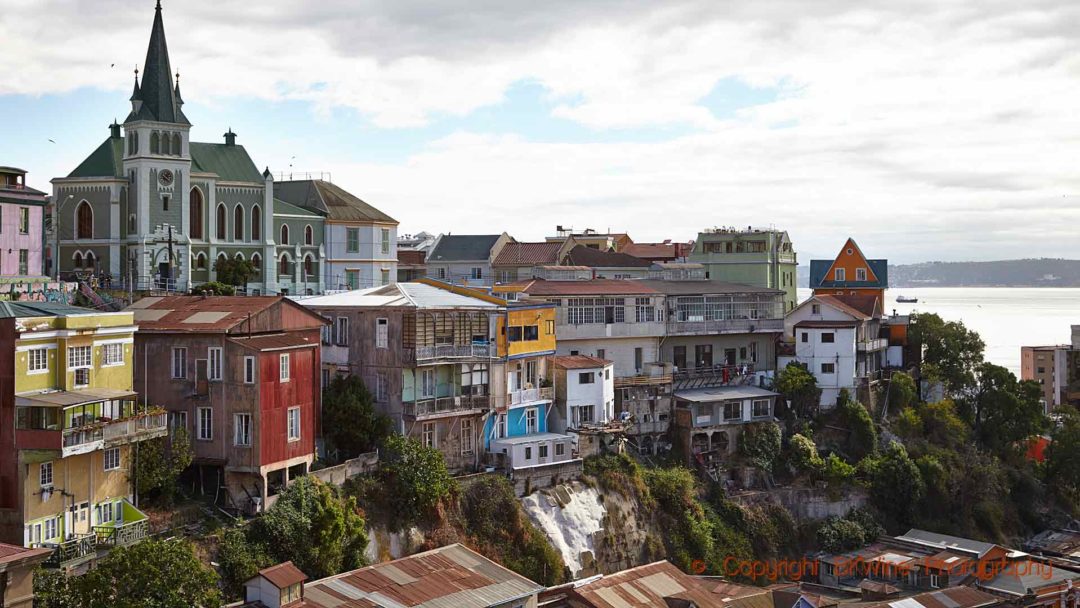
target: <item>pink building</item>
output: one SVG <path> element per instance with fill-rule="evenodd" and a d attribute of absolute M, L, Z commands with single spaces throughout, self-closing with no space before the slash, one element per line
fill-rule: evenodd
<path fill-rule="evenodd" d="M 43 218 L 46 196 L 44 192 L 25 186 L 25 170 L 0 166 L 0 279 L 14 277 L 40 277 L 44 275 L 43 258 L 44 241 Z"/>

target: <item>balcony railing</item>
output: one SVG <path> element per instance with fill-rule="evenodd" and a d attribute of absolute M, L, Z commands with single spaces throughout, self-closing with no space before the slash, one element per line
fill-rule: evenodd
<path fill-rule="evenodd" d="M 668 335 L 707 335 L 733 333 L 784 332 L 784 322 L 782 318 L 761 318 L 755 319 L 743 318 L 739 319 L 687 320 L 685 321 L 669 320 L 667 324 Z"/>
<path fill-rule="evenodd" d="M 417 418 L 421 417 L 455 413 L 479 409 L 489 408 L 490 400 L 488 395 L 462 395 L 460 396 L 429 398 L 403 403 L 404 415 Z"/>
<path fill-rule="evenodd" d="M 510 406 L 543 400 L 552 400 L 554 397 L 554 391 L 553 387 L 536 387 L 538 388 L 524 389 L 509 392 L 507 402 Z"/>
<path fill-rule="evenodd" d="M 149 519 L 145 518 L 139 520 L 123 523 L 94 526 L 94 533 L 96 537 L 96 543 L 101 546 L 110 547 L 126 546 L 141 541 L 149 535 Z"/>
<path fill-rule="evenodd" d="M 80 564 L 95 558 L 97 554 L 96 549 L 96 534 L 85 534 L 57 543 L 39 543 L 34 546 L 54 549 L 54 553 L 47 558 L 43 565 L 52 568 L 64 568 Z"/>
<path fill-rule="evenodd" d="M 497 356 L 497 349 L 495 344 L 482 344 L 478 343 L 467 345 L 445 345 L 421 346 L 411 350 L 412 354 L 416 361 L 423 361 L 439 359 L 445 359 L 489 358 Z"/>
<path fill-rule="evenodd" d="M 661 374 L 657 375 L 640 375 L 620 377 L 614 378 L 614 388 L 620 388 L 639 386 L 647 386 L 668 384 L 672 383 L 673 378 L 672 374 Z"/>
<path fill-rule="evenodd" d="M 883 350 L 888 347 L 888 340 L 883 338 L 869 340 L 858 342 L 857 345 L 857 351 L 872 352 Z"/>
<path fill-rule="evenodd" d="M 64 429 L 62 457 L 86 453 L 109 446 L 121 445 L 145 439 L 164 436 L 167 432 L 167 415 L 164 411 L 151 414 L 136 416 L 113 421 L 101 419 L 84 426 Z"/>

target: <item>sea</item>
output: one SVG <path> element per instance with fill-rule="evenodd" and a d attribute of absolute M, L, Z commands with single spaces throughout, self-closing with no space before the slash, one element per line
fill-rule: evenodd
<path fill-rule="evenodd" d="M 1021 346 L 1037 345 L 1068 344 L 1071 338 L 1071 325 L 1080 325 L 1080 288 L 1009 288 L 924 287 L 920 288 L 898 288 L 886 290 L 884 313 L 908 314 L 912 312 L 936 313 L 944 319 L 962 321 L 968 328 L 978 332 L 986 344 L 985 357 L 988 361 L 1008 368 L 1020 377 Z M 918 302 L 906 304 L 895 302 L 898 295 L 918 298 Z M 797 293 L 800 301 L 807 299 L 812 293 L 810 289 L 800 288 Z"/>

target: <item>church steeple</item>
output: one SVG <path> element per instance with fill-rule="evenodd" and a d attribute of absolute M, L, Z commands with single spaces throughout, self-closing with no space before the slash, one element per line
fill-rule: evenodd
<path fill-rule="evenodd" d="M 148 120 L 186 125 L 190 124 L 180 109 L 178 89 L 174 88 L 162 16 L 162 8 L 159 0 L 155 9 L 155 16 L 145 61 L 143 65 L 143 76 L 141 86 L 133 97 L 139 97 L 142 102 L 140 109 L 132 112 L 128 120 Z"/>

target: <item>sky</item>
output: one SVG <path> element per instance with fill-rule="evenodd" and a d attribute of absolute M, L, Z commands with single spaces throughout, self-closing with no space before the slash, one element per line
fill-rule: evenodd
<path fill-rule="evenodd" d="M 699 230 L 719 226 L 770 226 L 789 230 L 801 260 L 834 256 L 850 235 L 867 255 L 897 263 L 1048 257 L 1080 258 L 1080 218 L 1079 3 L 1068 0 L 889 0 L 664 0 L 432 1 L 164 0 L 164 24 L 194 140 L 216 142 L 231 127 L 259 167 L 295 176 L 322 174 L 399 220 L 399 232 L 508 233 L 520 240 L 540 240 L 560 226 L 627 232 L 637 242 L 693 239 Z M 135 68 L 143 62 L 154 12 L 153 0 L 0 0 L 0 164 L 26 168 L 29 184 L 48 191 L 50 178 L 67 174 L 108 135 L 108 124 L 127 115 Z"/>

